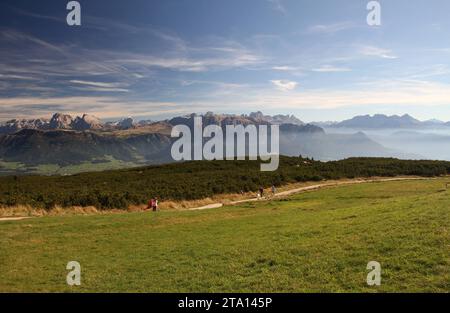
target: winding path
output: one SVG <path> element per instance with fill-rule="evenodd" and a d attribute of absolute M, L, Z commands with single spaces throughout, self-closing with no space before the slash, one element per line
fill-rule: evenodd
<path fill-rule="evenodd" d="M 21 220 L 31 218 L 33 217 L 0 217 L 0 221 L 12 221 Z"/>
<path fill-rule="evenodd" d="M 257 199 L 259 198 L 253 198 L 230 202 L 229 204 L 232 205 L 249 202 L 260 201 L 265 201 L 290 195 L 307 191 L 316 190 L 326 187 L 359 184 L 363 183 L 380 182 L 398 181 L 409 180 L 425 180 L 433 178 L 417 177 L 400 177 L 396 178 L 390 178 L 368 179 L 358 179 L 347 181 L 341 181 L 326 183 L 319 184 L 296 188 L 276 193 L 273 197 L 269 198 Z M 224 206 L 224 203 L 215 203 L 199 207 L 184 209 L 187 210 L 201 210 L 217 208 Z"/>

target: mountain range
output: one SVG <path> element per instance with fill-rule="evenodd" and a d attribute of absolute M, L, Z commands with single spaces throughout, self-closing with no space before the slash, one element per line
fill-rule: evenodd
<path fill-rule="evenodd" d="M 173 162 L 170 152 L 171 146 L 175 139 L 170 137 L 171 130 L 174 125 L 184 124 L 192 128 L 195 114 L 159 121 L 135 121 L 129 118 L 114 122 L 103 123 L 100 119 L 84 113 L 81 117 L 73 117 L 67 114 L 56 113 L 50 119 L 10 120 L 0 127 L 0 172 L 5 173 L 73 173 L 81 171 Z M 350 134 L 328 134 L 319 126 L 304 123 L 293 115 L 279 115 L 271 116 L 256 112 L 248 115 L 216 114 L 209 112 L 201 116 L 204 126 L 213 124 L 223 126 L 233 124 L 249 125 L 274 124 L 280 125 L 280 153 L 284 155 L 312 157 L 321 160 L 334 160 L 354 156 L 381 156 L 408 157 L 407 155 L 386 148 L 372 140 L 361 132 Z"/>
<path fill-rule="evenodd" d="M 2 125 L 0 125 L 0 134 L 11 134 L 23 129 L 52 130 L 74 130 L 78 131 L 91 130 L 116 129 L 126 129 L 134 127 L 133 120 L 129 118 L 114 122 L 103 123 L 100 119 L 92 115 L 86 114 L 74 118 L 68 114 L 56 113 L 49 119 L 44 118 L 30 119 L 14 119 L 7 121 Z"/>
<path fill-rule="evenodd" d="M 397 115 L 388 116 L 383 114 L 376 114 L 374 115 L 361 115 L 339 122 L 317 122 L 312 124 L 322 127 L 329 128 L 336 128 L 365 129 L 404 129 L 437 128 L 441 128 L 450 127 L 450 122 L 445 122 L 435 119 L 425 121 L 421 121 L 407 114 L 401 116 Z"/>

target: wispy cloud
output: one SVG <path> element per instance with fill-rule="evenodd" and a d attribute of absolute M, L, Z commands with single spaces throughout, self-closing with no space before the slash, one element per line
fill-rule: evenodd
<path fill-rule="evenodd" d="M 86 86 L 82 87 L 74 87 L 72 88 L 78 90 L 82 91 L 101 92 L 130 92 L 130 90 L 129 89 L 119 88 L 107 88 L 99 87 Z"/>
<path fill-rule="evenodd" d="M 23 75 L 5 74 L 0 74 L 0 79 L 15 80 L 34 80 L 37 78 L 30 76 Z"/>
<path fill-rule="evenodd" d="M 194 73 L 241 68 L 248 68 L 265 62 L 265 58 L 237 42 L 220 38 L 214 38 L 206 42 L 192 46 L 183 41 L 174 35 L 158 33 L 168 41 L 178 43 L 171 46 L 173 50 L 167 50 L 162 53 L 158 52 L 142 53 L 126 51 L 91 49 L 52 43 L 19 31 L 4 29 L 0 29 L 0 42 L 13 48 L 0 51 L 0 67 L 2 71 L 0 78 L 0 96 L 4 93 L 26 95 L 34 93 L 40 96 L 59 96 L 73 91 L 77 95 L 84 93 L 108 92 L 115 93 L 132 92 L 139 82 L 142 90 L 143 82 L 150 80 L 150 86 L 145 90 L 152 90 L 155 81 L 151 78 L 161 71 L 183 72 Z"/>
<path fill-rule="evenodd" d="M 153 116 L 186 113 L 196 109 L 195 105 L 190 106 L 184 106 L 171 102 L 164 102 L 152 101 L 119 99 L 112 97 L 85 97 L 53 97 L 49 98 L 39 97 L 26 97 L 0 98 L 0 120 L 7 120 L 13 118 L 26 118 L 47 117 L 51 116 L 54 112 L 59 111 L 75 115 L 86 113 L 92 114 L 104 119 L 128 116 Z"/>
<path fill-rule="evenodd" d="M 297 67 L 289 66 L 273 66 L 272 69 L 278 71 L 295 71 L 299 69 Z"/>
<path fill-rule="evenodd" d="M 330 65 L 324 65 L 317 68 L 312 69 L 313 72 L 322 72 L 326 73 L 333 72 L 350 72 L 351 70 L 350 68 L 344 67 L 338 67 Z"/>
<path fill-rule="evenodd" d="M 221 55 L 212 55 L 201 58 L 194 56 L 181 56 L 169 57 L 153 56 L 144 54 L 128 53 L 119 54 L 115 53 L 110 55 L 112 62 L 118 62 L 119 64 L 169 69 L 177 71 L 196 72 L 202 72 L 219 68 L 235 68 L 254 65 L 262 63 L 263 58 L 247 50 L 241 49 L 233 49 L 225 47 L 221 48 L 214 47 L 212 48 L 205 48 L 204 51 L 222 51 Z"/>
<path fill-rule="evenodd" d="M 278 90 L 286 92 L 286 91 L 290 91 L 294 89 L 295 89 L 298 84 L 298 83 L 294 81 L 284 80 L 272 80 L 270 81 Z"/>
<path fill-rule="evenodd" d="M 122 83 L 106 82 L 97 82 L 78 80 L 70 80 L 70 82 L 76 85 L 81 85 L 85 88 L 81 88 L 81 90 L 101 91 L 112 92 L 129 92 L 129 90 L 121 87 L 125 87 L 127 85 Z"/>
<path fill-rule="evenodd" d="M 98 29 L 96 30 L 109 31 L 113 30 L 116 31 L 125 32 L 129 34 L 143 33 L 150 34 L 171 43 L 179 49 L 184 49 L 186 43 L 182 39 L 173 33 L 152 27 L 137 26 L 106 18 L 87 15 L 83 15 L 83 28 Z M 65 18 L 58 16 L 45 15 L 19 9 L 8 6 L 9 9 L 21 15 L 56 22 L 65 24 L 66 22 Z"/>
<path fill-rule="evenodd" d="M 321 33 L 324 34 L 332 34 L 349 29 L 350 29 L 356 26 L 353 22 L 350 22 L 346 21 L 348 22 L 343 22 L 331 24 L 320 24 L 314 25 L 308 28 L 307 31 L 308 33 L 317 34 Z"/>
<path fill-rule="evenodd" d="M 373 46 L 364 46 L 360 48 L 360 53 L 365 56 L 370 56 L 382 58 L 387 59 L 396 59 L 398 58 L 391 50 L 387 49 L 385 49 Z"/>
<path fill-rule="evenodd" d="M 123 86 L 123 84 L 121 83 L 102 82 L 83 81 L 81 80 L 71 80 L 70 82 L 74 83 L 75 84 L 87 85 L 91 86 L 107 88 L 115 88 Z"/>
<path fill-rule="evenodd" d="M 266 89 L 254 90 L 250 90 L 243 92 L 239 99 L 234 98 L 234 105 L 244 104 L 248 107 L 263 107 L 266 109 L 287 110 L 312 109 L 330 109 L 350 107 L 357 107 L 363 110 L 368 108 L 372 109 L 376 106 L 383 106 L 388 105 L 392 107 L 401 106 L 407 108 L 414 105 L 425 107 L 446 106 L 450 105 L 450 85 L 446 84 L 427 81 L 413 80 L 381 80 L 379 81 L 371 81 L 345 89 L 305 89 L 300 92 L 292 90 L 290 93 L 275 93 Z M 216 99 L 217 103 L 220 103 L 220 107 L 227 107 L 232 105 L 232 103 L 226 103 L 221 99 Z"/>

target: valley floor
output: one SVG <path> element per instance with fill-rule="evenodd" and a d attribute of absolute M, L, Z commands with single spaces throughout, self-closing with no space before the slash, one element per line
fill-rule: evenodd
<path fill-rule="evenodd" d="M 5 221 L 0 224 L 0 291 L 101 292 L 240 292 L 450 292 L 450 191 L 444 187 L 448 179 L 394 181 L 347 185 L 260 202 L 253 201 L 211 210 L 146 212 L 80 216 L 54 216 L 16 221 Z M 77 260 L 81 265 L 81 286 L 70 287 L 66 283 L 66 263 Z M 368 261 L 378 261 L 381 265 L 382 286 L 369 287 L 366 283 Z"/>

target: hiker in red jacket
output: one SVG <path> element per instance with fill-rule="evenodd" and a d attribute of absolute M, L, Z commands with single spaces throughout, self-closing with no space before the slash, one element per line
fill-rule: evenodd
<path fill-rule="evenodd" d="M 149 200 L 148 203 L 147 210 L 152 209 L 153 209 L 154 204 L 155 200 L 153 198 Z"/>

